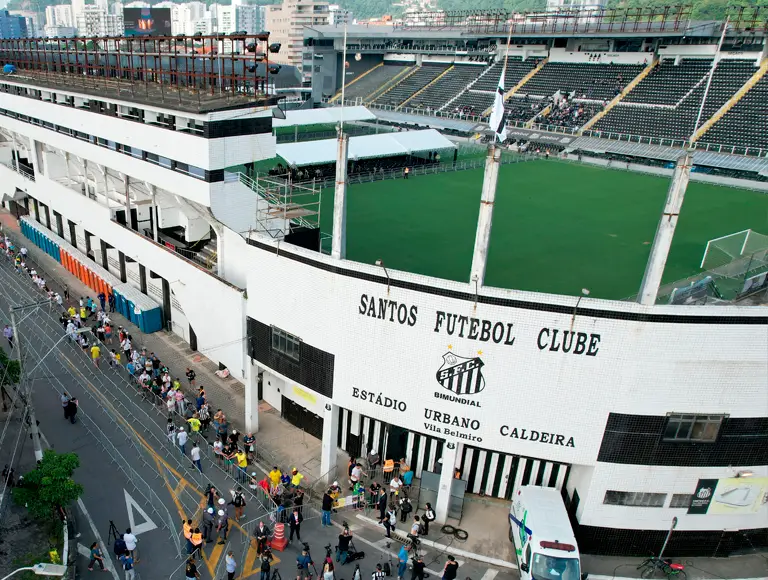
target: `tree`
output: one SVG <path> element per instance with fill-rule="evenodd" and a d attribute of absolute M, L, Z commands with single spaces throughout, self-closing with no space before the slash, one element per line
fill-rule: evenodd
<path fill-rule="evenodd" d="M 0 347 L 0 399 L 2 399 L 3 412 L 8 410 L 7 401 L 12 400 L 6 387 L 17 384 L 20 380 L 21 370 L 20 362 L 17 360 L 11 360 L 3 349 Z"/>
<path fill-rule="evenodd" d="M 73 453 L 59 454 L 52 450 L 46 450 L 40 463 L 37 468 L 24 475 L 23 480 L 13 491 L 14 502 L 18 505 L 26 506 L 33 516 L 42 519 L 54 519 L 59 508 L 64 507 L 79 498 L 83 491 L 83 487 L 72 479 L 72 474 L 79 465 L 79 457 Z"/>

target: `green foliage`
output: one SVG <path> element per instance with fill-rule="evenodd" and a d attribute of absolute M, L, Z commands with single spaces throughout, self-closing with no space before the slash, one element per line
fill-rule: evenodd
<path fill-rule="evenodd" d="M 4 349 L 0 347 L 0 386 L 3 386 L 16 384 L 20 381 L 21 367 L 19 361 L 10 359 Z"/>
<path fill-rule="evenodd" d="M 59 454 L 52 450 L 46 450 L 40 464 L 37 468 L 24 475 L 22 485 L 13 489 L 13 499 L 16 504 L 27 507 L 32 516 L 42 519 L 52 519 L 56 517 L 56 511 L 60 506 L 65 507 L 80 497 L 83 492 L 83 487 L 72 479 L 72 474 L 79 465 L 79 457 L 73 453 Z"/>

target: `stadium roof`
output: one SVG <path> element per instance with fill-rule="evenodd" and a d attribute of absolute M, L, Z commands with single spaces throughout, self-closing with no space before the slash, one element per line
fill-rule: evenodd
<path fill-rule="evenodd" d="M 456 119 L 455 118 L 413 114 L 397 111 L 377 110 L 375 116 L 386 121 L 400 123 L 433 127 L 444 130 L 473 131 L 479 131 L 487 129 L 487 125 L 479 123 L 475 121 Z"/>
<path fill-rule="evenodd" d="M 443 136 L 436 130 L 431 129 L 426 130 L 398 132 L 354 137 L 350 137 L 348 157 L 351 160 L 358 160 L 448 149 L 457 147 L 454 143 Z M 333 163 L 336 159 L 336 139 L 320 140 L 277 145 L 277 154 L 290 165 L 296 167 Z"/>
<path fill-rule="evenodd" d="M 334 107 L 330 108 L 306 109 L 289 110 L 285 112 L 287 119 L 273 119 L 273 127 L 286 127 L 301 126 L 321 124 L 335 124 L 339 122 L 342 115 L 342 111 L 341 107 Z M 344 121 L 360 121 L 375 120 L 376 116 L 365 107 L 361 106 L 354 106 L 343 108 L 343 117 Z"/>
<path fill-rule="evenodd" d="M 673 162 L 685 152 L 681 149 L 673 147 L 590 137 L 580 137 L 569 144 L 568 151 L 582 150 L 598 153 L 612 153 L 622 155 L 655 159 Z M 764 174 L 768 171 L 768 158 L 748 157 L 708 151 L 702 151 L 696 150 L 693 157 L 694 165 L 754 172 Z"/>

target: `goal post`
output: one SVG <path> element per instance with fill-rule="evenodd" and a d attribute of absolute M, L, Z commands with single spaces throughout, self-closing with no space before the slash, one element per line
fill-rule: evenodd
<path fill-rule="evenodd" d="M 742 256 L 747 246 L 749 240 L 751 229 L 741 231 L 707 241 L 706 246 L 700 266 L 701 269 L 708 270 L 721 266 Z"/>

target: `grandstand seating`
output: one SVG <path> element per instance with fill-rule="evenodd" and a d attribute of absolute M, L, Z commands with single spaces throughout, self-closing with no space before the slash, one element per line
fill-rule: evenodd
<path fill-rule="evenodd" d="M 705 78 L 708 73 L 712 63 L 712 59 L 694 59 L 681 61 L 678 65 L 674 65 L 674 59 L 668 59 L 663 61 L 624 98 L 623 102 L 664 105 L 675 105 L 690 91 Z"/>
<path fill-rule="evenodd" d="M 764 75 L 730 110 L 703 135 L 700 141 L 708 143 L 715 143 L 746 148 L 757 148 L 768 149 L 768 131 L 766 131 L 766 119 L 768 119 L 768 75 Z"/>
<path fill-rule="evenodd" d="M 505 111 L 509 122 L 526 122 L 530 120 L 549 105 L 551 101 L 548 99 L 533 99 L 523 96 L 513 96 L 505 102 Z"/>
<path fill-rule="evenodd" d="M 442 110 L 446 112 L 457 113 L 462 112 L 478 116 L 482 115 L 485 110 L 493 104 L 494 96 L 495 93 L 487 91 L 480 92 L 472 90 L 468 90 L 463 92 L 460 96 L 453 101 L 449 103 L 447 107 Z"/>
<path fill-rule="evenodd" d="M 479 116 L 493 104 L 494 95 L 497 88 L 503 64 L 503 58 L 491 66 L 466 90 L 454 100 L 450 102 L 443 110 L 447 112 L 472 111 L 472 114 Z M 538 65 L 541 59 L 537 58 L 529 58 L 524 61 L 519 57 L 510 57 L 507 62 L 507 66 L 505 70 L 505 81 L 504 86 L 505 92 L 516 86 L 524 77 Z"/>
<path fill-rule="evenodd" d="M 582 62 L 576 63 L 548 62 L 530 79 L 524 84 L 518 92 L 524 94 L 548 97 L 559 91 L 565 94 L 576 92 L 575 97 L 602 100 L 609 100 L 616 96 L 621 89 L 643 70 L 644 65 L 624 65 Z"/>
<path fill-rule="evenodd" d="M 378 97 L 374 102 L 381 105 L 389 105 L 398 106 L 426 85 L 431 82 L 446 69 L 450 65 L 426 64 L 417 69 L 414 73 L 405 77 L 392 88 Z"/>
<path fill-rule="evenodd" d="M 429 107 L 435 110 L 439 109 L 467 87 L 467 85 L 477 78 L 486 68 L 478 65 L 465 65 L 457 64 L 451 69 L 444 76 L 413 99 L 407 103 L 407 107 L 424 108 Z"/>
<path fill-rule="evenodd" d="M 706 74 L 694 83 L 689 76 L 688 92 L 678 103 L 676 107 L 663 103 L 652 103 L 647 101 L 642 105 L 631 104 L 632 91 L 606 115 L 595 124 L 594 130 L 672 139 L 688 139 L 694 133 L 697 116 L 706 87 Z M 728 60 L 721 60 L 716 67 L 700 124 L 702 123 L 722 106 L 755 72 L 754 61 Z M 674 84 L 675 74 L 665 74 L 670 84 Z M 648 79 L 644 79 L 634 90 L 639 90 Z M 665 100 L 662 92 L 658 92 L 659 100 Z M 650 94 L 643 88 L 643 95 Z M 667 106 L 658 107 L 662 104 Z"/>
<path fill-rule="evenodd" d="M 391 80 L 398 74 L 404 70 L 403 65 L 396 65 L 387 64 L 377 68 L 362 78 L 358 81 L 351 84 L 345 89 L 345 99 L 349 100 L 362 99 L 370 95 L 380 87 Z"/>

